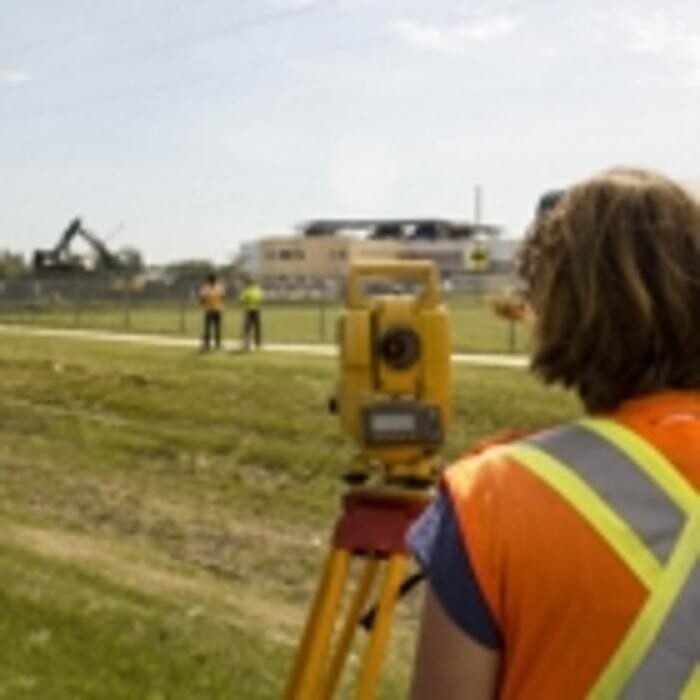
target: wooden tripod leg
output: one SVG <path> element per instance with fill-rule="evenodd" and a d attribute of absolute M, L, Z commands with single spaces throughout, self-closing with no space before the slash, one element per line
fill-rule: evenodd
<path fill-rule="evenodd" d="M 356 632 L 358 628 L 360 619 L 372 589 L 379 567 L 380 562 L 376 559 L 366 559 L 362 572 L 353 597 L 329 667 L 322 691 L 319 694 L 319 698 L 331 698 L 335 691 Z"/>
<path fill-rule="evenodd" d="M 287 700 L 307 700 L 313 697 L 320 683 L 320 674 L 323 668 L 323 663 L 334 627 L 334 623 L 348 572 L 351 553 L 347 550 L 333 548 L 329 554 L 322 578 L 307 620 L 303 636 L 283 697 Z"/>
<path fill-rule="evenodd" d="M 373 698 L 375 693 L 381 665 L 386 648 L 395 606 L 398 600 L 402 578 L 409 562 L 408 557 L 404 554 L 393 554 L 389 559 L 386 565 L 386 571 L 381 590 L 377 613 L 372 631 L 364 657 L 355 700 L 367 700 Z"/>

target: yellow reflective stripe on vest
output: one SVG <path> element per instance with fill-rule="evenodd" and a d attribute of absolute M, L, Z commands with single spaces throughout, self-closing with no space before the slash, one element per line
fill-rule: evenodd
<path fill-rule="evenodd" d="M 538 435 L 527 441 L 504 448 L 507 453 L 553 488 L 593 526 L 650 591 L 647 601 L 628 631 L 622 643 L 590 692 L 589 698 L 647 698 L 668 697 L 695 698 L 700 688 L 700 626 L 698 619 L 700 604 L 700 498 L 662 454 L 632 431 L 614 422 L 601 419 L 586 419 L 576 424 Z M 639 510 L 640 505 L 651 512 L 642 514 L 650 525 L 645 528 Z M 649 493 L 649 481 L 665 496 Z M 646 475 L 640 481 L 634 473 Z M 614 479 L 625 481 L 621 486 Z"/>
<path fill-rule="evenodd" d="M 681 509 L 690 515 L 697 503 L 697 496 L 693 490 L 685 481 L 679 473 L 655 447 L 632 431 L 621 425 L 608 420 L 590 418 L 579 421 L 579 424 L 597 433 L 607 440 L 614 444 L 642 469 Z"/>
<path fill-rule="evenodd" d="M 570 471 L 575 473 L 633 530 L 660 565 L 667 563 L 684 526 L 686 515 L 678 506 L 637 464 L 630 456 L 604 437 L 580 424 L 573 424 L 555 430 L 545 431 L 528 439 L 528 444 L 538 447 L 564 464 Z"/>
<path fill-rule="evenodd" d="M 680 700 L 695 700 L 700 697 L 700 663 L 696 665 L 695 670 L 688 684 L 683 690 Z"/>
<path fill-rule="evenodd" d="M 698 519 L 692 519 L 688 524 L 658 585 L 654 588 L 612 659 L 590 693 L 590 698 L 637 697 L 680 697 L 686 687 L 692 683 L 693 667 L 679 668 L 673 678 L 668 678 L 655 666 L 654 654 L 655 644 L 663 634 L 663 624 L 673 616 L 674 609 L 686 586 L 690 595 L 690 585 L 696 589 L 700 582 L 700 568 L 697 549 L 700 538 L 700 525 Z M 686 617 L 682 622 L 696 630 L 695 637 L 699 636 L 697 620 Z M 691 630 L 687 635 L 687 644 L 694 644 Z M 672 681 L 676 681 L 677 688 L 670 687 Z M 700 657 L 700 645 L 695 652 Z"/>
<path fill-rule="evenodd" d="M 696 680 L 700 663 L 700 622 L 697 618 L 700 601 L 700 498 L 666 459 L 650 444 L 628 429 L 611 421 L 598 419 L 586 419 L 580 423 L 613 443 L 630 457 L 678 506 L 688 517 L 683 533 L 676 543 L 673 554 L 664 571 L 660 583 L 656 585 L 616 653 L 591 692 L 591 697 L 614 697 L 623 688 L 622 697 L 694 697 L 689 694 L 695 688 L 696 698 L 700 698 L 700 680 Z M 695 649 L 696 659 L 694 667 L 689 669 L 678 668 L 673 679 L 659 670 L 662 662 L 656 657 L 663 656 L 663 642 L 674 633 L 674 625 L 677 637 L 676 646 L 684 642 L 689 650 Z"/>
<path fill-rule="evenodd" d="M 549 455 L 540 448 L 524 443 L 516 443 L 504 448 L 508 454 L 543 480 L 558 493 L 588 521 L 643 583 L 647 588 L 651 588 L 658 579 L 661 572 L 661 566 L 634 530 L 574 472 L 566 465 Z"/>

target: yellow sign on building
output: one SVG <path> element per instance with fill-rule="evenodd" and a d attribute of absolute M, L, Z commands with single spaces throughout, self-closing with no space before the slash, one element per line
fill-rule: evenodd
<path fill-rule="evenodd" d="M 491 266 L 491 257 L 490 252 L 484 243 L 478 241 L 465 248 L 465 269 L 471 272 L 485 272 L 489 270 Z"/>

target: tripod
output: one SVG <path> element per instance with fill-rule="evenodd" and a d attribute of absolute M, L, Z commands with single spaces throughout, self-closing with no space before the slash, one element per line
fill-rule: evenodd
<path fill-rule="evenodd" d="M 355 696 L 356 700 L 368 700 L 374 696 L 385 651 L 387 646 L 395 605 L 403 593 L 419 580 L 420 576 L 404 579 L 410 561 L 405 546 L 406 531 L 430 500 L 432 483 L 423 481 L 397 488 L 385 483 L 375 486 L 357 486 L 349 488 L 342 501 L 342 511 L 336 523 L 320 583 L 309 613 L 302 639 L 284 693 L 284 700 L 326 700 L 332 697 L 337 687 L 358 627 L 363 626 L 370 631 L 361 664 Z M 360 564 L 360 572 L 353 590 L 350 580 L 351 565 L 356 559 Z M 368 601 L 375 588 L 378 596 L 377 607 L 365 614 Z M 348 600 L 343 618 L 343 599 L 347 588 Z"/>

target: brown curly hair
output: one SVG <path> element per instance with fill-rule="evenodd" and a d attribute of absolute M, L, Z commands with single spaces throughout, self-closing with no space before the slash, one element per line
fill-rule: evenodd
<path fill-rule="evenodd" d="M 688 191 L 664 176 L 644 170 L 615 168 L 570 188 L 540 212 L 528 232 L 520 252 L 517 270 L 528 302 L 536 319 L 531 367 L 546 383 L 558 383 L 576 390 L 589 412 L 611 410 L 626 399 L 665 389 L 700 389 L 700 204 Z"/>

